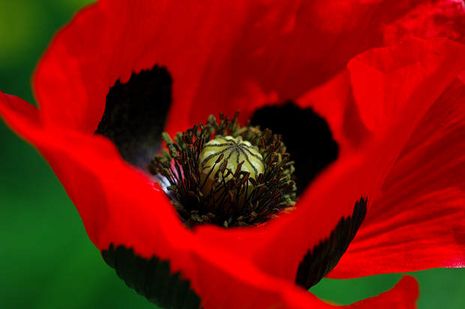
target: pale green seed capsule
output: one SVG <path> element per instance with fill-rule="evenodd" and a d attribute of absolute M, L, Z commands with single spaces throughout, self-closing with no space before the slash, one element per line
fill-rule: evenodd
<path fill-rule="evenodd" d="M 206 144 L 202 150 L 200 156 L 200 170 L 202 186 L 202 190 L 204 194 L 208 193 L 216 182 L 231 180 L 239 165 L 240 171 L 249 173 L 249 178 L 256 179 L 259 174 L 263 174 L 265 169 L 262 156 L 257 147 L 252 145 L 249 141 L 245 141 L 240 137 L 224 136 L 217 136 Z M 230 173 L 218 173 L 225 164 Z"/>

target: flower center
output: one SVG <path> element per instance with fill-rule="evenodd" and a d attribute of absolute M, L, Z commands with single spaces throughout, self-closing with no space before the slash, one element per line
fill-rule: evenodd
<path fill-rule="evenodd" d="M 163 134 L 167 150 L 153 159 L 149 169 L 163 183 L 168 183 L 166 190 L 181 218 L 187 226 L 194 226 L 200 224 L 213 224 L 225 227 L 252 225 L 263 223 L 281 212 L 294 206 L 296 195 L 296 187 L 293 178 L 294 169 L 293 164 L 280 137 L 269 130 L 262 131 L 257 127 L 240 127 L 236 117 L 231 120 L 221 116 L 219 123 L 211 116 L 205 124 L 199 125 L 177 135 L 173 141 L 167 134 Z"/>

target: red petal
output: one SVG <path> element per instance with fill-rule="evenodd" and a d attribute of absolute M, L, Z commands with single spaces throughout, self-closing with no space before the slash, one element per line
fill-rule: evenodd
<path fill-rule="evenodd" d="M 463 1 L 459 0 L 438 0 L 434 1 L 429 1 L 416 7 L 400 18 L 391 23 L 385 27 L 384 32 L 385 42 L 389 43 L 398 42 L 412 36 L 427 38 L 442 37 L 461 42 L 465 42 L 465 5 Z"/>
<path fill-rule="evenodd" d="M 105 96 L 109 86 L 118 78 L 127 79 L 132 71 L 150 67 L 156 62 L 167 65 L 175 77 L 175 112 L 197 101 L 197 108 L 176 114 L 176 122 L 170 122 L 174 130 L 186 125 L 190 116 L 200 119 L 217 108 L 219 103 L 225 111 L 234 108 L 230 104 L 251 76 L 265 85 L 266 92 L 280 84 L 279 92 L 283 94 L 299 94 L 314 81 L 305 79 L 296 85 L 276 81 L 285 78 L 286 69 L 294 73 L 294 66 L 285 64 L 270 72 L 276 73 L 277 79 L 269 79 L 270 71 L 259 65 L 252 66 L 250 61 L 244 61 L 244 66 L 238 65 L 242 53 L 238 52 L 230 59 L 230 51 L 235 49 L 234 38 L 250 25 L 242 14 L 245 10 L 240 7 L 231 14 L 223 14 L 231 9 L 220 4 L 202 7 L 197 2 L 193 8 L 185 7 L 172 11 L 169 4 L 162 3 L 154 9 L 116 1 L 110 4 L 105 1 L 84 11 L 58 36 L 37 72 L 36 91 L 44 113 L 44 121 L 58 123 L 91 132 L 95 129 L 103 111 Z M 211 288 L 208 278 L 201 278 L 200 265 L 192 262 L 198 256 L 200 261 L 211 260 L 211 254 L 219 254 L 220 249 L 209 251 L 210 245 L 204 245 L 181 226 L 165 198 L 154 192 L 146 178 L 121 161 L 116 151 L 109 143 L 98 138 L 72 133 L 58 132 L 48 127 L 46 133 L 27 127 L 32 124 L 16 124 L 20 130 L 37 143 L 56 170 L 79 209 L 92 240 L 102 248 L 113 242 L 134 246 L 137 252 L 145 256 L 155 253 L 162 258 L 171 258 L 174 269 L 179 269 L 191 279 L 199 293 Z M 324 176 L 307 195 L 298 211 L 262 229 L 234 231 L 227 235 L 234 241 L 242 237 L 247 240 L 240 246 L 252 248 L 262 236 L 266 236 L 256 250 L 256 263 L 263 269 L 290 279 L 304 251 L 326 236 L 342 215 L 349 213 L 354 202 L 365 192 L 373 192 L 391 162 L 383 163 L 380 169 L 375 160 L 366 165 L 364 160 L 374 154 L 379 155 L 384 148 L 372 146 L 378 151 L 371 149 L 365 153 L 348 157 Z M 281 21 L 271 33 L 289 30 L 297 14 L 281 19 L 280 12 L 293 11 L 293 5 L 266 12 L 264 20 Z M 374 131 L 378 130 L 366 113 L 363 89 L 355 90 L 363 121 Z M 164 220 L 150 221 L 154 202 L 159 203 Z M 230 267 L 220 259 L 221 272 L 235 278 Z M 84 186 L 89 186 L 97 192 L 87 198 L 82 193 Z M 400 151 L 395 146 L 385 158 L 389 159 Z M 291 36 L 288 42 L 290 51 L 297 50 Z M 441 83 L 425 95 L 435 95 L 435 90 L 445 86 Z M 108 208 L 96 207 L 91 203 L 99 200 Z M 413 125 L 397 126 L 397 134 Z M 243 50 L 261 52 L 256 47 L 251 49 L 246 43 Z M 311 67 L 316 61 L 313 53 L 311 60 L 305 63 Z M 359 76 L 351 75 L 356 89 Z M 253 66 L 257 72 L 242 76 Z M 334 207 L 329 215 L 324 205 Z M 184 50 L 182 60 L 175 51 Z M 179 24 L 173 25 L 172 18 L 179 18 Z M 209 10 L 208 18 L 198 14 Z M 307 35 L 309 27 L 298 34 Z M 130 187 L 118 187 L 131 181 Z M 214 44 L 221 47 L 218 51 L 212 48 Z M 219 62 L 211 62 L 211 53 L 214 57 Z M 302 70 L 296 70 L 300 81 Z M 276 242 L 281 248 L 276 255 Z M 233 260 L 242 261 L 239 254 Z M 168 32 L 165 22 L 172 26 Z M 267 289 L 277 288 L 271 283 Z M 188 31 L 201 28 L 205 31 Z M 258 57 L 270 62 L 268 57 Z M 208 105 L 199 109 L 200 104 Z M 397 141 L 392 145 L 402 144 Z"/>
<path fill-rule="evenodd" d="M 384 183 L 382 193 L 372 206 L 364 224 L 338 266 L 332 276 L 341 277 L 349 277 L 381 273 L 411 271 L 437 267 L 465 267 L 465 187 L 463 179 L 465 172 L 465 107 L 463 103 L 465 99 L 465 84 L 459 80 L 455 80 L 435 102 L 411 136 Z"/>
<path fill-rule="evenodd" d="M 53 40 L 50 47 L 41 60 L 36 70 L 34 78 L 34 90 L 42 112 L 42 116 L 46 122 L 53 122 L 71 128 L 94 132 L 103 113 L 106 93 L 111 85 L 117 80 L 115 76 L 113 80 L 109 80 L 105 70 L 110 61 L 103 48 L 101 40 L 104 30 L 104 20 L 97 5 L 92 5 L 78 13 L 70 25 L 66 26 Z"/>
<path fill-rule="evenodd" d="M 223 307 L 229 297 L 235 296 L 235 303 L 230 300 L 229 307 L 235 304 L 239 306 L 257 301 L 284 303 L 285 288 L 282 293 L 244 260 L 234 259 L 218 250 L 205 246 L 195 238 L 191 232 L 184 228 L 176 217 L 173 207 L 167 202 L 163 194 L 155 190 L 148 178 L 119 159 L 116 151 L 110 143 L 103 139 L 62 130 L 58 131 L 37 121 L 37 110 L 17 98 L 0 94 L 0 112 L 10 126 L 36 146 L 51 164 L 79 211 L 90 238 L 99 249 L 107 249 L 110 243 L 132 247 L 140 256 L 149 257 L 153 255 L 170 261 L 173 271 L 181 271 L 191 282 L 195 291 L 199 293 L 205 303 L 213 307 Z M 232 290 L 230 294 L 216 293 L 218 284 L 228 285 Z M 303 294 L 298 289 L 291 286 L 289 293 Z M 234 292 L 245 292 L 240 297 Z M 306 296 L 312 302 L 314 298 Z"/>
<path fill-rule="evenodd" d="M 345 255 L 330 276 L 335 277 L 355 277 L 373 274 L 418 270 L 436 267 L 465 267 L 465 210 L 463 206 L 465 198 L 462 175 L 464 175 L 463 144 L 463 110 L 461 106 L 465 95 L 463 81 L 457 80 L 443 91 L 410 138 L 384 184 L 382 194 L 373 204 L 363 227 Z M 463 30 L 465 11 L 463 1 L 440 1 L 417 7 L 414 11 L 390 25 L 386 29 L 386 39 L 392 43 L 413 35 L 425 37 L 446 37 L 463 42 L 465 37 Z M 450 55 L 443 64 L 444 68 L 454 74 L 462 67 L 454 62 L 463 57 Z M 385 117 L 386 110 L 377 114 L 392 120 L 392 116 Z M 372 123 L 382 123 L 379 118 Z M 398 101 L 389 107 L 395 107 Z M 440 79 L 435 82 L 445 82 Z"/>
<path fill-rule="evenodd" d="M 348 61 L 357 54 L 369 48 L 383 44 L 383 26 L 410 10 L 423 0 L 374 1 L 352 0 L 340 0 L 322 1 L 304 1 L 298 2 L 286 1 L 290 5 L 279 10 L 261 13 L 265 17 L 261 20 L 251 23 L 244 34 L 245 40 L 238 45 L 239 51 L 246 50 L 255 50 L 257 52 L 241 56 L 240 61 L 248 64 L 245 68 L 252 78 L 265 92 L 276 91 L 281 100 L 296 99 L 313 87 L 325 81 L 345 67 Z"/>
<path fill-rule="evenodd" d="M 141 1 L 136 4 L 131 1 L 120 0 L 116 1 L 102 1 L 82 11 L 57 35 L 38 67 L 34 81 L 35 91 L 46 120 L 68 127 L 94 132 L 104 110 L 105 96 L 117 79 L 127 80 L 132 72 L 150 68 L 156 64 L 167 66 L 174 79 L 174 101 L 168 129 L 172 134 L 195 122 L 204 121 L 207 115 L 222 112 L 229 114 L 241 109 L 244 116 L 251 112 L 250 91 L 257 88 L 265 94 L 276 93 L 280 99 L 295 99 L 313 86 L 322 82 L 343 67 L 353 55 L 382 41 L 382 25 L 413 7 L 412 1 L 386 1 L 369 3 L 359 0 L 301 2 L 297 1 L 256 2 L 244 1 L 211 2 L 185 1 L 181 7 L 172 1 Z"/>
<path fill-rule="evenodd" d="M 262 269 L 270 273 L 293 281 L 297 267 L 306 252 L 328 236 L 341 217 L 349 215 L 356 201 L 362 196 L 368 196 L 369 202 L 368 216 L 374 210 L 383 183 L 412 132 L 440 94 L 465 67 L 465 59 L 457 56 L 465 53 L 465 49 L 460 45 L 448 41 L 438 40 L 427 41 L 419 40 L 411 40 L 396 46 L 370 51 L 352 61 L 349 68 L 351 88 L 360 111 L 364 112 L 360 118 L 363 124 L 371 130 L 367 142 L 355 149 L 344 149 L 339 160 L 315 181 L 298 203 L 295 211 L 288 215 L 283 216 L 259 229 L 223 231 L 212 227 L 199 227 L 198 232 L 204 237 L 226 248 L 234 248 L 243 255 L 250 255 Z M 379 118 L 379 122 L 373 122 L 368 110 L 370 104 L 377 107 L 370 109 L 375 117 L 382 116 L 382 110 L 391 111 L 391 118 Z M 370 83 L 371 89 L 386 89 L 381 92 L 372 92 L 371 96 L 365 95 L 369 90 L 362 86 Z M 396 85 L 403 85 L 395 91 L 390 91 Z M 416 52 L 415 58 L 407 54 L 411 52 Z M 398 63 L 395 59 L 404 60 Z"/>
<path fill-rule="evenodd" d="M 280 7 L 290 6 L 285 3 L 264 8 L 246 1 L 224 2 L 211 1 L 207 2 L 185 1 L 181 7 L 174 1 L 141 1 L 136 4 L 131 1 L 102 1 L 82 11 L 56 37 L 38 67 L 35 78 L 35 91 L 46 120 L 71 128 L 93 132 L 102 115 L 108 90 L 118 79 L 127 80 L 131 73 L 150 68 L 156 64 L 167 67 L 174 79 L 173 90 L 174 96 L 169 131 L 176 132 L 195 122 L 204 121 L 209 114 L 222 112 L 230 114 L 251 101 L 243 99 L 244 95 L 248 96 L 256 87 L 245 74 L 248 63 L 241 60 L 245 53 L 256 53 L 255 48 L 241 50 L 237 45 L 251 21 L 255 22 L 258 14 L 280 14 Z M 265 22 L 272 25 L 280 16 L 276 16 Z"/>
<path fill-rule="evenodd" d="M 398 282 L 394 288 L 389 291 L 374 297 L 363 300 L 349 307 L 352 308 L 377 308 L 381 309 L 385 308 L 387 309 L 396 308 L 401 309 L 416 308 L 416 302 L 419 293 L 418 289 L 418 285 L 413 277 L 405 276 Z"/>
<path fill-rule="evenodd" d="M 191 282 L 193 288 L 201 297 L 203 305 L 208 308 L 240 308 L 244 307 L 268 308 L 273 306 L 287 308 L 331 308 L 335 307 L 319 300 L 311 294 L 299 288 L 287 281 L 274 278 L 262 272 L 242 256 L 229 253 L 204 242 L 189 231 L 178 220 L 171 205 L 167 202 L 163 194 L 153 187 L 148 178 L 122 161 L 119 157 L 115 148 L 106 140 L 98 137 L 88 136 L 62 129 L 58 130 L 40 122 L 36 108 L 19 99 L 0 93 L 0 113 L 12 128 L 35 145 L 51 164 L 78 209 L 90 237 L 99 249 L 107 249 L 110 243 L 133 248 L 137 254 L 146 257 L 156 256 L 169 261 L 173 271 L 178 271 Z M 415 298 L 408 292 L 410 288 L 403 285 L 395 289 L 406 289 L 405 298 L 401 301 L 411 303 Z M 381 296 L 379 302 L 385 302 L 385 297 Z M 367 306 L 361 303 L 357 305 L 363 308 Z M 229 291 L 225 293 L 217 291 Z"/>

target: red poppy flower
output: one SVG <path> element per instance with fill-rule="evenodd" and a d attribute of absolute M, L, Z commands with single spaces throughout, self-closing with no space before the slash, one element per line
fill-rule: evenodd
<path fill-rule="evenodd" d="M 344 278 L 383 273 L 413 271 L 434 267 L 462 267 L 465 263 L 465 189 L 463 181 L 465 170 L 465 86 L 464 5 L 462 1 L 241 1 L 102 1 L 83 10 L 57 35 L 39 65 L 33 83 L 40 110 L 11 95 L 0 94 L 0 114 L 13 130 L 37 147 L 55 171 L 79 211 L 90 239 L 128 284 L 155 302 L 174 307 L 201 306 L 215 308 L 284 307 L 289 308 L 332 307 L 301 288 L 313 285 L 324 276 Z M 159 147 L 161 130 L 175 133 L 205 121 L 210 114 L 231 115 L 239 110 L 241 123 L 251 122 L 281 134 L 296 165 L 296 179 L 299 198 L 294 210 L 260 225 L 227 229 L 213 225 L 200 225 L 192 229 L 185 226 L 159 184 L 144 171 L 148 159 Z M 371 308 L 414 308 L 417 295 L 416 281 L 406 276 L 390 291 L 351 306 Z"/>

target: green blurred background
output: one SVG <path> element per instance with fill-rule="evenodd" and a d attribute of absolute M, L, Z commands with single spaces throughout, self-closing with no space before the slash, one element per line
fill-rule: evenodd
<path fill-rule="evenodd" d="M 33 148 L 15 136 L 0 120 L 0 308 L 154 308 L 151 304 L 127 287 L 105 263 L 88 239 L 77 212 L 48 165 Z M 92 1 L 85 0 L 0 0 L 0 89 L 33 102 L 30 84 L 32 72 L 38 60 L 54 33 L 69 20 L 78 9 Z M 465 270 L 431 270 L 414 274 L 421 286 L 420 308 L 465 308 Z M 389 275 L 353 280 L 325 280 L 312 290 L 323 298 L 345 304 L 363 298 L 377 294 L 389 288 L 399 279 L 401 275 Z"/>

